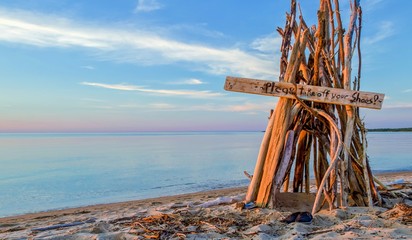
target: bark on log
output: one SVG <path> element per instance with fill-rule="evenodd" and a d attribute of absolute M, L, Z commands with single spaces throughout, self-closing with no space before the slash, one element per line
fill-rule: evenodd
<path fill-rule="evenodd" d="M 274 127 L 271 134 L 271 139 L 267 155 L 265 161 L 265 167 L 263 168 L 262 179 L 259 189 L 256 201 L 256 206 L 266 207 L 269 202 L 269 199 L 271 195 L 272 184 L 275 173 L 277 169 L 279 156 L 281 156 L 285 140 L 286 133 L 290 125 L 291 120 L 290 111 L 292 107 L 292 100 L 283 98 L 280 98 L 278 104 L 274 113 L 275 114 L 274 123 Z"/>
<path fill-rule="evenodd" d="M 265 160 L 267 155 L 268 147 L 269 147 L 270 139 L 273 127 L 274 119 L 275 118 L 273 113 L 272 112 L 262 141 L 257 159 L 255 168 L 251 183 L 249 185 L 245 200 L 248 203 L 256 200 L 257 195 L 260 184 L 262 178 L 263 168 L 265 164 Z"/>
<path fill-rule="evenodd" d="M 287 133 L 286 137 L 285 146 L 283 151 L 283 155 L 279 163 L 279 168 L 275 175 L 274 182 L 273 181 L 272 200 L 272 206 L 276 207 L 276 200 L 277 193 L 279 193 L 282 185 L 290 167 L 292 159 L 292 154 L 294 146 L 294 131 L 290 129 Z"/>

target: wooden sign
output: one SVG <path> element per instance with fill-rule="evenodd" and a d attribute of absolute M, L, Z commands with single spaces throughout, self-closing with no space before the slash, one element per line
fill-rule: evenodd
<path fill-rule="evenodd" d="M 284 82 L 277 82 L 245 78 L 233 77 L 227 76 L 224 89 L 228 91 L 241 92 L 262 95 L 291 98 L 293 99 L 297 97 L 302 100 L 343 105 L 349 105 L 357 107 L 376 109 L 381 109 L 384 98 L 384 94 L 378 93 L 358 91 L 307 85 L 295 84 Z"/>

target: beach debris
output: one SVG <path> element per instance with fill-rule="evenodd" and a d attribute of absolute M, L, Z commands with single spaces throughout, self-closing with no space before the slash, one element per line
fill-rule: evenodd
<path fill-rule="evenodd" d="M 8 233 L 21 231 L 26 229 L 25 227 L 21 226 L 13 226 L 9 228 L 0 229 L 0 234 L 4 233 Z M 2 225 L 1 227 L 3 227 Z"/>
<path fill-rule="evenodd" d="M 248 209 L 252 209 L 257 207 L 254 202 L 245 203 L 244 201 L 240 201 L 242 202 L 237 202 L 234 204 L 234 208 L 239 210 Z"/>
<path fill-rule="evenodd" d="M 391 209 L 381 214 L 380 213 L 380 217 L 387 219 L 398 220 L 402 223 L 408 225 L 412 225 L 412 206 L 410 206 L 404 203 L 398 203 Z"/>
<path fill-rule="evenodd" d="M 244 208 L 245 204 L 244 202 L 238 202 L 234 204 L 234 208 L 238 210 L 242 210 Z"/>
<path fill-rule="evenodd" d="M 188 204 L 186 203 L 173 203 L 168 206 L 172 209 L 179 208 L 189 207 L 188 206 Z"/>
<path fill-rule="evenodd" d="M 138 217 L 136 216 L 123 216 L 125 217 L 121 217 L 113 219 L 108 221 L 110 224 L 121 223 L 129 223 Z"/>
<path fill-rule="evenodd" d="M 96 221 L 96 219 L 95 218 L 91 218 L 85 221 L 77 221 L 69 223 L 59 224 L 49 226 L 45 227 L 35 228 L 31 229 L 32 232 L 37 232 L 53 230 L 63 228 L 71 227 L 81 225 L 88 223 L 92 223 Z"/>
<path fill-rule="evenodd" d="M 203 234 L 211 234 L 209 233 L 224 234 L 230 237 L 239 238 L 243 238 L 246 236 L 243 232 L 256 226 L 268 221 L 267 215 L 263 212 L 257 211 L 253 214 L 244 214 L 234 210 L 228 210 L 226 206 L 216 206 L 211 212 L 209 208 L 202 208 L 194 214 L 187 210 L 180 210 L 172 214 L 163 214 L 150 216 L 146 217 L 136 218 L 133 222 L 129 223 L 130 231 L 127 233 L 142 236 L 147 239 L 159 239 L 184 238 L 191 235 L 201 236 Z M 221 212 L 218 207 L 223 207 Z M 269 226 L 265 226 L 265 231 Z"/>
<path fill-rule="evenodd" d="M 412 183 L 407 181 L 394 181 L 393 184 L 387 184 L 389 185 L 382 187 L 382 185 L 379 189 L 380 194 L 382 197 L 383 207 L 389 208 L 393 208 L 396 204 L 401 203 L 409 203 L 410 206 L 412 202 Z"/>
<path fill-rule="evenodd" d="M 171 206 L 170 202 L 155 206 L 148 203 L 139 207 L 147 207 L 148 211 L 144 214 L 137 214 L 134 208 L 121 206 L 110 210 L 111 218 L 107 218 L 107 212 L 92 212 L 73 222 L 72 229 L 66 225 L 57 225 L 62 223 L 67 224 L 67 219 L 77 219 L 78 215 L 54 214 L 46 218 L 32 218 L 0 223 L 0 239 L 155 239 L 308 239 L 335 239 L 361 239 L 370 237 L 374 239 L 408 239 L 412 238 L 411 218 L 412 206 L 401 202 L 391 209 L 376 207 L 350 207 L 346 209 L 322 210 L 314 216 L 310 224 L 305 224 L 313 217 L 303 209 L 311 209 L 306 206 L 295 213 L 285 209 L 292 209 L 296 206 L 292 198 L 282 198 L 282 208 L 277 210 L 261 208 L 256 208 L 240 211 L 227 204 L 219 205 L 207 208 L 173 208 L 171 212 L 161 213 L 149 210 L 163 206 Z M 76 227 L 76 224 L 92 217 L 97 217 L 94 222 Z M 51 226 L 41 229 L 44 232 L 30 232 L 31 228 L 39 225 Z M 286 216 L 294 213 L 295 219 L 288 224 L 284 221 Z M 204 197 L 194 198 L 190 201 L 202 201 L 211 195 Z M 308 218 L 307 222 L 299 220 L 299 215 L 302 220 Z"/>
<path fill-rule="evenodd" d="M 388 185 L 402 184 L 406 182 L 405 181 L 404 179 L 397 179 L 393 181 L 388 183 Z"/>
<path fill-rule="evenodd" d="M 231 197 L 227 197 L 225 196 L 219 197 L 213 200 L 196 205 L 192 205 L 192 207 L 208 208 L 210 207 L 219 205 L 224 204 L 231 204 L 242 201 L 243 200 L 243 196 L 241 195 L 239 196 Z"/>
<path fill-rule="evenodd" d="M 251 180 L 253 179 L 253 175 L 250 174 L 246 171 L 244 171 L 244 175 Z"/>
<path fill-rule="evenodd" d="M 381 191 L 385 192 L 386 191 L 394 191 L 404 189 L 412 189 L 412 183 L 403 179 L 398 179 L 390 182 L 385 185 L 377 179 L 375 181 L 379 182 L 378 190 Z"/>

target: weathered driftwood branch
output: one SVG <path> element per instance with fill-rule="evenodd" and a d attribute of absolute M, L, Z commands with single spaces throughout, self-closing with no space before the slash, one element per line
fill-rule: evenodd
<path fill-rule="evenodd" d="M 285 74 L 288 63 L 288 55 L 291 42 L 292 33 L 294 26 L 295 22 L 296 10 L 296 2 L 293 0 L 291 2 L 291 9 L 290 14 L 286 18 L 285 28 L 282 35 L 283 38 L 281 47 L 281 51 L 282 55 L 281 54 L 280 73 L 279 80 L 284 82 L 284 74 Z"/>
<path fill-rule="evenodd" d="M 276 194 L 280 192 L 280 189 L 283 183 L 284 179 L 288 173 L 288 169 L 290 169 L 292 159 L 290 158 L 292 157 L 293 145 L 295 135 L 293 130 L 290 130 L 287 132 L 286 139 L 282 158 L 280 162 L 280 166 L 277 173 L 276 173 L 274 181 L 272 199 L 272 203 L 275 208 L 276 204 Z"/>
<path fill-rule="evenodd" d="M 269 202 L 270 197 L 271 197 L 274 175 L 277 171 L 285 140 L 286 132 L 290 127 L 292 119 L 296 116 L 291 115 L 291 110 L 293 106 L 293 101 L 289 99 L 280 98 L 275 111 L 274 125 L 277 128 L 273 128 L 271 138 L 271 143 L 269 146 L 266 158 L 267 165 L 264 167 L 262 177 L 256 201 L 256 205 L 266 207 Z M 295 83 L 296 74 L 306 46 L 306 35 L 307 31 L 303 31 L 302 37 L 298 37 L 298 41 L 295 41 L 288 65 L 285 71 L 285 82 Z"/>
<path fill-rule="evenodd" d="M 368 201 L 368 206 L 372 207 L 373 206 L 373 202 L 370 184 L 369 174 L 367 166 L 368 166 L 366 150 L 367 146 L 367 142 L 366 138 L 365 129 L 362 129 L 362 134 L 361 132 L 362 138 L 362 142 L 363 150 L 364 150 L 362 155 L 363 165 L 363 171 L 365 182 L 366 189 L 367 193 Z"/>
<path fill-rule="evenodd" d="M 251 183 L 249 185 L 245 200 L 247 202 L 255 201 L 257 196 L 258 191 L 262 177 L 263 169 L 270 141 L 271 134 L 273 127 L 274 118 L 274 114 L 272 113 L 269 119 L 269 123 L 268 124 L 262 141 L 257 159 L 255 168 Z"/>
<path fill-rule="evenodd" d="M 352 6 L 352 12 L 350 20 L 348 31 L 345 35 L 344 42 L 344 54 L 343 79 L 343 83 L 344 89 L 351 90 L 350 84 L 351 80 L 352 58 L 352 38 L 355 30 L 355 26 L 358 15 L 358 5 L 356 0 Z M 341 168 L 341 179 L 349 179 L 349 170 L 351 162 L 350 151 L 350 146 L 351 146 L 355 120 L 354 112 L 354 108 L 350 106 L 345 106 L 347 116 L 345 125 L 346 127 L 344 137 L 344 146 L 345 144 L 343 160 Z M 342 207 L 346 207 L 348 203 L 349 183 L 348 181 L 341 181 L 342 191 L 341 190 L 342 197 Z"/>
<path fill-rule="evenodd" d="M 325 187 L 326 181 L 329 176 L 329 175 L 334 168 L 338 162 L 338 160 L 340 153 L 342 149 L 342 139 L 339 128 L 338 127 L 334 121 L 329 115 L 324 112 L 320 110 L 315 110 L 319 113 L 318 114 L 325 118 L 330 124 L 331 128 L 331 131 L 334 131 L 336 135 L 337 139 L 337 146 L 332 149 L 331 150 L 331 163 L 328 169 L 327 169 L 318 189 L 318 190 L 313 208 L 312 213 L 313 214 L 317 211 L 321 195 L 322 195 L 322 190 L 326 196 L 327 194 Z M 329 207 L 332 208 L 332 206 Z"/>

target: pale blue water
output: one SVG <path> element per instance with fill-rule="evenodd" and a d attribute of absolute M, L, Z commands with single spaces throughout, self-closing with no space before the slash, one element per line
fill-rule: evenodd
<path fill-rule="evenodd" d="M 124 134 L 0 134 L 0 217 L 25 213 L 137 199 L 192 192 L 220 188 L 247 185 L 248 181 L 243 173 L 244 169 L 253 174 L 255 163 L 263 132 L 191 132 L 189 133 L 146 133 Z M 412 142 L 412 133 L 368 133 L 369 144 L 368 155 L 370 155 L 372 170 L 379 171 L 412 170 L 411 152 Z"/>
<path fill-rule="evenodd" d="M 370 163 L 371 167 L 374 172 L 403 171 L 408 171 L 412 170 L 412 132 L 392 132 L 394 133 L 386 132 L 387 133 L 372 132 L 367 135 L 368 142 L 368 146 L 367 153 L 370 159 Z"/>

